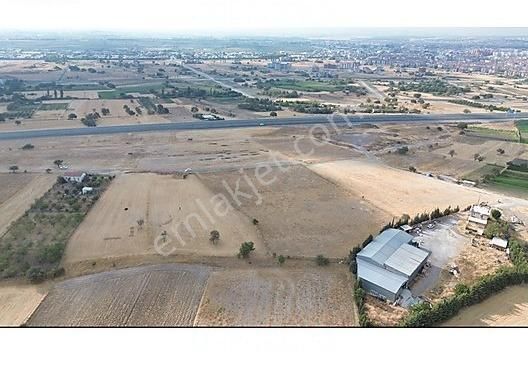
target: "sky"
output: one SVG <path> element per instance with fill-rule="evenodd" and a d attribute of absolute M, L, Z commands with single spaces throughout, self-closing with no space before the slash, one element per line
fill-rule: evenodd
<path fill-rule="evenodd" d="M 371 1 L 343 0 L 229 0 L 127 0 L 0 0 L 0 30 L 31 31 L 88 31 L 92 30 L 103 31 L 140 32 L 214 35 L 218 33 L 257 34 L 301 34 L 323 29 L 377 27 L 522 27 L 528 25 L 526 0 L 477 1 L 459 0 L 375 0 Z"/>

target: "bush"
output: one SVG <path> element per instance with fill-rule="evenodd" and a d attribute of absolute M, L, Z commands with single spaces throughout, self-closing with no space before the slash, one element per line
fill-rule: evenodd
<path fill-rule="evenodd" d="M 323 256 L 324 255 L 317 255 L 316 258 L 316 264 L 319 266 L 324 266 L 328 265 L 330 261 L 329 260 L 328 258 Z"/>
<path fill-rule="evenodd" d="M 29 269 L 26 273 L 26 278 L 32 283 L 37 283 L 42 282 L 46 278 L 46 274 L 41 268 L 37 267 L 34 267 Z"/>
<path fill-rule="evenodd" d="M 251 255 L 249 254 L 255 250 L 254 245 L 254 243 L 250 241 L 251 242 L 245 242 L 241 244 L 239 251 L 238 257 L 241 258 L 247 258 Z"/>
<path fill-rule="evenodd" d="M 491 215 L 493 219 L 498 220 L 500 219 L 502 214 L 499 210 L 495 209 L 492 209 L 491 211 Z"/>

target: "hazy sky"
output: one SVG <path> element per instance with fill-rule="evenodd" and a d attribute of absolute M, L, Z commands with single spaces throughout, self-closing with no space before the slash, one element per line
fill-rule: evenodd
<path fill-rule="evenodd" d="M 477 27 L 483 26 L 496 27 L 510 26 L 515 27 L 528 26 L 526 0 L 477 1 L 459 0 L 360 0 L 258 0 L 184 0 L 0 0 L 0 10 L 1 14 L 0 29 L 31 30 L 84 30 L 173 32 L 179 33 L 187 31 L 211 33 L 215 31 L 230 32 L 284 30 L 360 27 Z"/>

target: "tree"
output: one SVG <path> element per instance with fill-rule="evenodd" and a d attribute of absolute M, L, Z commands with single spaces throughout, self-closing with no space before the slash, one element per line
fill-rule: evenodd
<path fill-rule="evenodd" d="M 53 162 L 59 169 L 60 167 L 61 166 L 62 166 L 64 161 L 62 160 L 56 160 Z"/>
<path fill-rule="evenodd" d="M 270 112 L 270 117 L 277 117 L 277 112 L 273 111 Z"/>
<path fill-rule="evenodd" d="M 209 239 L 211 243 L 215 244 L 219 241 L 220 237 L 220 235 L 219 231 L 215 230 L 212 230 L 210 233 L 210 239 Z"/>
<path fill-rule="evenodd" d="M 249 254 L 255 250 L 254 245 L 255 244 L 251 241 L 249 242 L 245 242 L 241 244 L 239 251 L 238 257 L 241 258 L 247 258 L 251 255 Z"/>
<path fill-rule="evenodd" d="M 77 118 L 77 115 L 74 113 L 70 113 L 68 116 L 68 120 L 72 120 Z"/>
<path fill-rule="evenodd" d="M 9 169 L 12 173 L 16 173 L 19 169 L 19 167 L 15 165 L 11 166 L 10 165 Z"/>
<path fill-rule="evenodd" d="M 286 259 L 283 255 L 279 255 L 277 259 L 278 262 L 280 266 L 282 266 L 286 260 Z"/>
<path fill-rule="evenodd" d="M 47 174 L 49 174 L 53 171 L 49 168 L 48 168 L 45 170 Z"/>
<path fill-rule="evenodd" d="M 16 120 L 15 123 L 15 125 L 21 125 L 21 121 L 20 120 Z"/>
<path fill-rule="evenodd" d="M 32 267 L 34 268 L 30 268 L 26 273 L 26 276 L 31 283 L 37 283 L 41 282 L 46 278 L 46 274 L 45 273 L 41 268 L 37 267 Z"/>
<path fill-rule="evenodd" d="M 417 172 L 417 169 L 413 166 L 409 166 L 409 171 L 415 173 Z"/>
<path fill-rule="evenodd" d="M 505 152 L 505 150 L 501 148 L 498 148 L 497 151 L 498 154 L 503 155 Z"/>
<path fill-rule="evenodd" d="M 455 149 L 454 151 L 453 149 L 449 151 L 449 155 L 452 157 L 454 157 L 455 153 L 456 155 Z"/>
<path fill-rule="evenodd" d="M 492 218 L 496 220 L 497 222 L 501 217 L 502 213 L 498 210 L 497 209 L 493 209 L 492 208 L 491 213 Z"/>

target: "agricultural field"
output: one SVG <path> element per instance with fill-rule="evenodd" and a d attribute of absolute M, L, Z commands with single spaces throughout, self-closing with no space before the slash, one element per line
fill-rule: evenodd
<path fill-rule="evenodd" d="M 159 175 L 151 174 L 126 174 L 118 176 L 71 238 L 67 246 L 63 263 L 67 271 L 78 263 L 89 261 L 124 258 L 133 256 L 172 255 L 218 256 L 235 257 L 242 242 L 254 241 L 256 249 L 255 256 L 264 254 L 265 248 L 256 229 L 251 220 L 232 208 L 219 204 L 218 199 L 194 174 L 183 180 L 182 175 Z M 210 233 L 213 229 L 219 231 L 220 239 L 216 245 L 210 242 Z"/>
<path fill-rule="evenodd" d="M 524 285 L 520 286 L 512 286 L 480 303 L 462 310 L 453 318 L 443 323 L 443 326 L 453 327 L 464 326 L 462 327 L 475 326 L 528 326 L 528 287 Z"/>
<path fill-rule="evenodd" d="M 412 216 L 425 211 L 429 212 L 437 208 L 445 209 L 449 206 L 462 208 L 479 201 L 493 202 L 498 199 L 495 195 L 478 190 L 457 185 L 421 175 L 388 167 L 376 162 L 372 162 L 357 160 L 348 160 L 310 165 L 310 169 L 358 196 L 363 198 L 365 202 L 370 204 L 377 208 L 378 212 L 384 212 L 388 218 L 399 217 L 405 213 Z"/>
<path fill-rule="evenodd" d="M 25 277 L 32 282 L 39 282 L 45 279 L 59 276 L 64 273 L 59 266 L 66 243 L 73 232 L 110 181 L 110 177 L 94 176 L 88 176 L 84 181 L 95 189 L 94 193 L 81 197 L 82 184 L 77 184 L 58 181 L 41 197 L 34 201 L 24 200 L 24 205 L 31 205 L 25 214 L 15 220 L 0 239 L 0 278 Z M 31 195 L 31 190 L 26 194 Z"/>
<path fill-rule="evenodd" d="M 45 194 L 55 181 L 56 177 L 52 175 L 46 175 L 24 174 L 18 173 L 16 174 L 0 174 L 0 238 L 5 234 L 12 222 L 16 221 L 20 217 L 29 209 L 33 202 Z"/>
<path fill-rule="evenodd" d="M 524 143 L 528 143 L 528 121 L 526 120 L 516 121 L 516 127 L 517 127 L 520 134 L 521 141 Z"/>
<path fill-rule="evenodd" d="M 211 269 L 201 265 L 167 264 L 156 266 L 149 266 L 117 270 L 70 279 L 55 285 L 46 298 L 31 317 L 26 325 L 31 326 L 192 326 Z"/>
<path fill-rule="evenodd" d="M 281 267 L 267 267 L 256 269 L 223 270 L 213 272 L 207 284 L 207 288 L 195 321 L 197 326 L 357 326 L 357 312 L 352 294 L 353 276 L 345 266 L 334 265 L 325 267 L 309 266 L 297 267 L 288 265 L 289 261 Z"/>
<path fill-rule="evenodd" d="M 350 248 L 361 242 L 371 233 L 377 230 L 392 217 L 380 215 L 379 211 L 356 194 L 352 194 L 327 180 L 303 166 L 293 165 L 282 167 L 270 167 L 261 183 L 257 177 L 257 170 L 249 169 L 242 171 L 201 174 L 200 179 L 213 193 L 225 195 L 230 198 L 232 205 L 249 218 L 258 220 L 257 228 L 262 237 L 269 256 L 275 253 L 290 256 L 314 257 L 321 254 L 331 258 L 342 258 L 347 256 Z M 231 200 L 227 187 L 232 190 L 236 187 L 247 196 L 241 196 L 236 200 Z"/>
<path fill-rule="evenodd" d="M 26 285 L 0 284 L 0 327 L 7 326 L 20 326 L 24 324 L 46 296 L 49 286 L 45 284 L 37 285 Z"/>
<path fill-rule="evenodd" d="M 486 182 L 485 186 L 491 189 L 521 197 L 528 198 L 528 172 L 516 171 L 508 169 L 498 175 L 492 177 Z"/>

